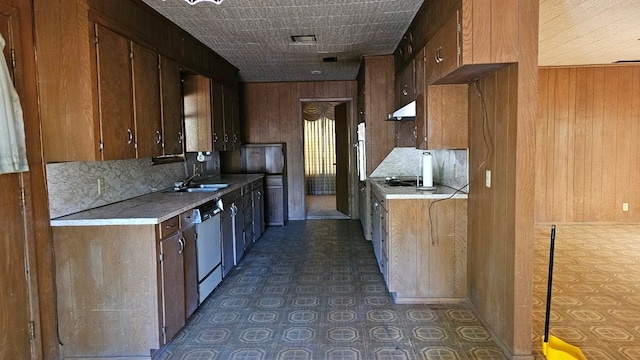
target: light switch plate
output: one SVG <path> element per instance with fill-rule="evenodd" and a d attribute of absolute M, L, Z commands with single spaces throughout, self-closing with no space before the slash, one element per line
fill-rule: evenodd
<path fill-rule="evenodd" d="M 629 211 L 629 204 L 625 202 L 625 203 L 622 204 L 622 211 L 625 212 Z"/>
<path fill-rule="evenodd" d="M 486 170 L 485 181 L 485 186 L 488 188 L 492 187 L 491 186 L 491 170 Z"/>

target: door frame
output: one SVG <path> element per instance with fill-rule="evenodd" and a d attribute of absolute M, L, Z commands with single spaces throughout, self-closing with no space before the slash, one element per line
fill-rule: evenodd
<path fill-rule="evenodd" d="M 338 102 L 347 104 L 348 122 L 348 136 L 351 145 L 356 143 L 357 116 L 355 115 L 356 108 L 353 97 L 330 97 L 322 98 L 318 97 L 316 98 L 299 98 L 298 105 L 298 123 L 301 124 L 299 133 L 302 139 L 302 148 L 304 149 L 305 140 L 302 113 L 303 103 L 310 102 Z M 356 164 L 356 155 L 355 151 L 350 151 L 348 158 L 348 191 L 347 195 L 349 199 L 349 214 L 346 214 L 353 220 L 359 218 L 358 213 L 358 190 L 357 188 L 358 184 Z M 302 185 L 303 183 L 303 195 L 300 200 L 302 207 L 305 211 L 305 218 L 306 216 L 306 183 L 303 178 Z M 303 170 L 304 168 L 304 156 L 303 158 Z M 304 178 L 304 170 L 302 175 Z"/>

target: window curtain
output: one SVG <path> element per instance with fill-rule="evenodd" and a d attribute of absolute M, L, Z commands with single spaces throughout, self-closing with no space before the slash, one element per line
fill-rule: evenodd
<path fill-rule="evenodd" d="M 336 160 L 335 147 L 335 127 L 334 106 L 339 103 L 327 102 L 309 102 L 303 104 L 303 114 L 305 138 L 305 171 L 306 195 L 330 195 L 335 194 L 335 164 Z"/>
<path fill-rule="evenodd" d="M 5 173 L 24 172 L 28 170 L 22 109 L 18 95 L 15 89 L 11 78 L 6 60 L 4 56 L 0 56 L 0 174 Z M 2 54 L 5 46 L 5 41 L 0 33 L 0 54 Z"/>

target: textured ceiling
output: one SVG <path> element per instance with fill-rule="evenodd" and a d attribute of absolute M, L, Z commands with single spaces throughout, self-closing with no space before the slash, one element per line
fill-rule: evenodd
<path fill-rule="evenodd" d="M 191 6 L 183 0 L 142 0 L 240 69 L 240 80 L 246 82 L 280 81 L 343 80 L 355 80 L 362 55 L 392 54 L 424 0 L 226 0 L 219 5 L 204 1 Z M 290 39 L 291 35 L 316 35 L 317 42 L 311 44 L 295 43 Z M 324 63 L 321 58 L 336 56 L 338 61 L 334 63 Z M 319 70 L 322 74 L 311 74 L 315 70 Z"/>
<path fill-rule="evenodd" d="M 142 0 L 147 4 L 184 29 L 240 69 L 241 81 L 249 82 L 270 81 L 355 80 L 361 55 L 392 54 L 424 0 L 226 0 L 220 5 L 205 1 L 190 6 L 185 0 Z M 639 0 L 540 0 L 539 61 L 540 66 L 606 64 L 621 60 L 640 60 L 640 4 Z M 291 35 L 316 35 L 317 41 L 312 44 L 299 44 L 291 41 Z M 337 63 L 322 63 L 322 57 L 337 57 Z M 311 74 L 315 70 L 320 70 L 322 74 Z"/>

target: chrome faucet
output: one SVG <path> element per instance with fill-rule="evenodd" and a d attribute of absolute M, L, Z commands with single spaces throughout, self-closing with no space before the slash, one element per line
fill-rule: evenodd
<path fill-rule="evenodd" d="M 194 174 L 188 177 L 184 180 L 180 182 L 176 182 L 174 186 L 174 189 L 177 190 L 182 190 L 188 187 L 192 180 L 201 175 L 198 173 L 194 173 Z"/>

